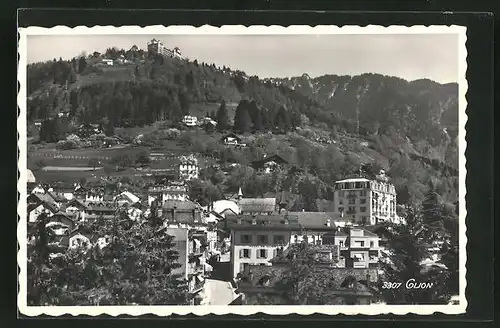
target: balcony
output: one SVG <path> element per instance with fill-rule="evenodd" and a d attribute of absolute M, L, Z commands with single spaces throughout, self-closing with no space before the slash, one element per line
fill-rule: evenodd
<path fill-rule="evenodd" d="M 353 268 L 367 268 L 369 266 L 367 262 L 363 260 L 359 260 L 361 261 L 353 261 Z"/>

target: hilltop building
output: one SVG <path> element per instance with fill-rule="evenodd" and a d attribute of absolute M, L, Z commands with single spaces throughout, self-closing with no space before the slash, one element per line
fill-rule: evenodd
<path fill-rule="evenodd" d="M 397 220 L 396 211 L 396 192 L 394 186 L 386 181 L 373 180 L 369 180 L 365 178 L 349 178 L 351 179 L 340 180 L 335 183 L 334 199 L 334 206 L 336 215 L 345 220 L 351 220 L 354 224 L 367 225 L 374 225 L 383 222 L 394 222 Z"/>
<path fill-rule="evenodd" d="M 165 57 L 178 58 L 183 58 L 180 49 L 177 47 L 172 48 L 174 49 L 169 49 L 160 41 L 153 38 L 150 42 L 147 43 L 147 46 L 148 52 L 165 56 Z"/>

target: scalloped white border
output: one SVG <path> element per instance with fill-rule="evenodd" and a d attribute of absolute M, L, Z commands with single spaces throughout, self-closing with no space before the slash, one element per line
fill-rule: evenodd
<path fill-rule="evenodd" d="M 18 45 L 19 60 L 18 65 L 18 104 L 20 112 L 17 122 L 19 136 L 18 145 L 19 149 L 18 164 L 19 171 L 18 190 L 20 197 L 18 204 L 19 219 L 17 233 L 19 246 L 18 263 L 20 269 L 18 291 L 18 305 L 20 313 L 29 316 L 47 315 L 56 316 L 67 314 L 75 316 L 80 314 L 94 316 L 104 314 L 115 316 L 123 314 L 136 316 L 146 314 L 152 314 L 160 316 L 194 314 L 200 316 L 210 314 L 222 315 L 227 314 L 249 315 L 259 313 L 278 315 L 296 314 L 307 315 L 318 313 L 332 315 L 341 314 L 352 315 L 361 314 L 366 315 L 393 314 L 401 315 L 410 314 L 429 315 L 434 313 L 457 314 L 465 312 L 467 305 L 465 294 L 466 284 L 466 208 L 465 204 L 466 186 L 466 165 L 465 150 L 467 145 L 465 125 L 467 120 L 466 109 L 467 105 L 466 96 L 468 85 L 466 78 L 467 61 L 466 36 L 466 27 L 458 26 L 379 26 L 369 25 L 365 27 L 355 26 L 288 26 L 251 26 L 247 27 L 240 25 L 216 27 L 205 25 L 200 27 L 186 26 L 164 26 L 158 25 L 149 27 L 127 26 L 118 27 L 110 26 L 80 26 L 73 28 L 58 26 L 50 28 L 32 27 L 18 29 L 20 37 Z M 460 267 L 460 305 L 362 305 L 340 306 L 173 306 L 58 306 L 48 307 L 27 305 L 26 292 L 26 255 L 27 180 L 26 91 L 27 35 L 91 35 L 162 34 L 230 34 L 234 35 L 253 34 L 421 34 L 451 34 L 459 35 L 459 141 L 459 178 L 460 212 L 459 223 L 460 237 L 459 241 Z"/>

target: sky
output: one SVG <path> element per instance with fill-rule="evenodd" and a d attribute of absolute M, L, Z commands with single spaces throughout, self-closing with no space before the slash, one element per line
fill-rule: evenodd
<path fill-rule="evenodd" d="M 299 35 L 199 35 L 70 35 L 29 35 L 27 41 L 27 59 L 28 63 L 50 60 L 57 58 L 70 59 L 84 52 L 91 53 L 95 51 L 104 52 L 106 48 L 114 46 L 119 48 L 128 49 L 134 45 L 145 50 L 147 42 L 154 38 L 161 40 L 168 48 L 179 47 L 184 55 L 190 59 L 240 70 L 244 71 L 249 75 L 256 75 L 262 78 L 299 76 L 305 73 L 312 77 L 328 74 L 345 75 L 356 75 L 366 73 L 375 73 L 399 77 L 408 80 L 427 78 L 441 83 L 458 82 L 458 45 L 458 34 L 367 34 L 347 35 L 343 34 Z"/>

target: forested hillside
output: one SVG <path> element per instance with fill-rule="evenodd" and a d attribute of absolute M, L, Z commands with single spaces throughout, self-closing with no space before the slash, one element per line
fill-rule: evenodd
<path fill-rule="evenodd" d="M 399 78 L 372 74 L 353 76 L 324 75 L 313 79 L 306 75 L 284 79 L 261 79 L 227 67 L 218 67 L 207 63 L 149 55 L 139 50 L 122 50 L 111 48 L 104 54 L 93 54 L 68 61 L 58 60 L 28 65 L 28 121 L 56 116 L 61 112 L 67 112 L 71 122 L 87 122 L 98 123 L 104 120 L 114 127 L 140 126 L 160 121 L 179 121 L 185 114 L 215 116 L 220 104 L 238 104 L 236 111 L 229 121 L 235 131 L 241 133 L 272 132 L 276 135 L 295 133 L 297 128 L 307 131 L 313 130 L 337 145 L 332 147 L 345 154 L 354 153 L 388 169 L 400 193 L 409 192 L 404 189 L 423 189 L 430 179 L 438 180 L 447 202 L 453 202 L 457 193 L 458 148 L 457 143 L 458 111 L 458 84 L 442 85 L 429 80 L 407 81 Z M 306 143 L 312 152 L 321 153 L 323 148 L 315 144 L 317 137 L 310 137 Z M 102 58 L 123 59 L 123 63 L 110 66 L 102 64 Z"/>

